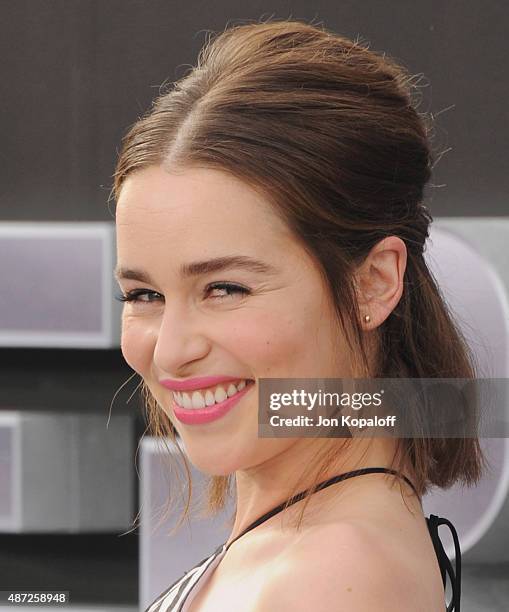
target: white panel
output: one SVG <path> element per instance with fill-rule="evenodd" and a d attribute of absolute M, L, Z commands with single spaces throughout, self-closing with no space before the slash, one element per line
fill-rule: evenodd
<path fill-rule="evenodd" d="M 75 477 L 74 481 L 75 489 L 73 493 L 74 504 L 70 528 L 76 531 L 112 531 L 121 528 L 130 528 L 134 509 L 134 479 L 136 475 L 134 469 L 134 430 L 133 417 L 129 415 L 116 415 L 108 419 L 107 413 L 103 415 L 71 414 L 73 444 L 75 451 L 73 455 Z"/>
<path fill-rule="evenodd" d="M 21 497 L 21 480 L 19 476 L 21 471 L 20 458 L 20 415 L 16 413 L 7 411 L 0 411 L 0 499 L 4 500 L 1 505 L 0 518 L 0 531 L 16 531 L 20 525 Z"/>
<path fill-rule="evenodd" d="M 75 476 L 70 459 L 70 455 L 74 447 L 70 434 L 69 416 L 56 413 L 39 412 L 24 410 L 20 422 L 20 432 L 21 484 L 22 494 L 21 523 L 23 532 L 35 531 L 67 531 L 69 527 L 72 500 L 71 484 Z"/>
<path fill-rule="evenodd" d="M 134 456 L 133 449 L 134 425 L 132 415 L 109 416 L 105 414 L 87 414 L 1 409 L 0 417 L 0 532 L 8 533 L 79 532 L 93 532 L 126 530 L 132 527 L 134 504 Z"/>
<path fill-rule="evenodd" d="M 212 552 L 229 537 L 232 525 L 227 524 L 233 510 L 231 502 L 216 518 L 202 518 L 198 516 L 200 492 L 204 490 L 207 478 L 191 464 L 192 484 L 191 516 L 172 537 L 167 534 L 170 528 L 176 525 L 184 506 L 180 490 L 182 486 L 177 478 L 171 476 L 168 467 L 169 460 L 178 465 L 183 465 L 180 456 L 169 439 L 167 443 L 171 450 L 171 456 L 167 453 L 161 441 L 153 437 L 144 437 L 141 442 L 141 476 L 140 499 L 141 522 L 140 575 L 140 609 L 144 610 L 160 593 L 166 589 L 178 578 Z M 161 518 L 169 496 L 172 504 L 176 504 L 174 512 L 162 522 Z"/>
<path fill-rule="evenodd" d="M 479 374 L 482 378 L 509 378 L 509 277 L 503 263 L 509 259 L 509 219 L 497 218 L 438 218 L 433 225 L 425 257 L 450 307 L 478 362 Z M 505 438 L 481 438 L 480 444 L 491 463 L 491 468 L 476 487 L 466 487 L 458 483 L 448 490 L 434 489 L 422 500 L 426 514 L 433 513 L 450 519 L 456 527 L 460 539 L 463 558 L 467 561 L 485 562 L 509 561 L 509 441 Z M 454 545 L 448 529 L 442 528 L 440 533 L 449 557 L 454 558 Z"/>
<path fill-rule="evenodd" d="M 0 222 L 0 261 L 9 263 L 0 267 L 0 346 L 13 347 L 50 347 L 97 348 L 118 347 L 120 342 L 120 321 L 122 304 L 113 298 L 118 287 L 113 275 L 116 256 L 115 224 L 106 222 L 36 222 Z"/>

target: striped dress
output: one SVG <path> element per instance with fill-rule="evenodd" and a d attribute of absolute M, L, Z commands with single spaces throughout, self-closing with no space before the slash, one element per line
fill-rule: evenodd
<path fill-rule="evenodd" d="M 257 519 L 232 541 L 228 545 L 225 543 L 187 572 L 152 602 L 145 612 L 187 612 L 192 600 L 221 561 L 232 544 L 246 533 L 282 510 L 287 504 L 283 502 Z M 444 600 L 444 611 L 449 612 L 460 612 L 461 576 L 461 553 L 458 536 L 454 527 L 450 521 L 442 517 L 431 514 L 426 520 L 428 528 L 438 560 L 445 594 L 446 584 L 446 575 L 449 575 L 452 591 L 451 601 L 447 606 Z M 415 487 L 407 477 L 394 470 L 382 467 L 371 467 L 351 471 L 331 478 L 317 485 L 317 491 L 343 480 L 363 474 L 385 472 L 394 474 L 403 478 L 417 494 Z M 447 525 L 451 531 L 453 537 L 455 549 L 455 571 L 444 549 L 438 533 L 438 527 L 443 524 Z M 302 500 L 308 491 L 304 491 L 290 498 L 289 504 Z"/>

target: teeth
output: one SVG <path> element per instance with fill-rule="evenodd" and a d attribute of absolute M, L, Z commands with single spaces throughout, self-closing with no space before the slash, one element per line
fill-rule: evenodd
<path fill-rule="evenodd" d="M 227 394 L 229 398 L 230 397 L 236 393 L 237 393 L 237 388 L 232 384 L 230 384 L 227 390 Z"/>
<path fill-rule="evenodd" d="M 225 391 L 224 386 L 218 385 L 214 393 L 209 388 L 206 391 L 204 396 L 202 392 L 195 390 L 192 394 L 184 392 L 173 392 L 173 396 L 177 404 L 185 408 L 192 409 L 190 408 L 197 409 L 203 408 L 206 406 L 211 406 L 215 403 L 219 403 L 241 391 L 246 385 L 246 381 L 242 380 L 237 384 L 230 383 Z"/>
<path fill-rule="evenodd" d="M 214 394 L 216 403 L 219 403 L 223 401 L 228 397 L 226 392 L 225 391 L 222 386 L 218 386 Z"/>
<path fill-rule="evenodd" d="M 195 408 L 204 408 L 205 406 L 205 401 L 202 395 L 202 394 L 197 391 L 194 391 L 192 395 L 192 407 Z"/>

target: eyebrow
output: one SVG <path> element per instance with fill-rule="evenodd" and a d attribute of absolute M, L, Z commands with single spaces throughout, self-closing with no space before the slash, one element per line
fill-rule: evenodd
<path fill-rule="evenodd" d="M 193 277 L 234 268 L 245 270 L 260 274 L 275 275 L 280 271 L 275 266 L 259 260 L 246 256 L 224 256 L 216 258 L 184 264 L 180 267 L 180 274 L 181 278 Z M 114 271 L 114 275 L 117 280 L 124 279 L 136 280 L 151 284 L 155 284 L 152 280 L 149 274 L 143 271 L 126 268 L 121 266 L 117 266 Z"/>

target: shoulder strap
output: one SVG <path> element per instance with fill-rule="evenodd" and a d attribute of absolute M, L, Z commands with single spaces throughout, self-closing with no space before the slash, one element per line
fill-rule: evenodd
<path fill-rule="evenodd" d="M 448 519 L 431 514 L 426 520 L 429 531 L 439 563 L 444 590 L 445 592 L 446 584 L 446 571 L 449 576 L 452 589 L 452 598 L 450 603 L 447 607 L 447 612 L 460 612 L 461 580 L 461 553 L 459 541 L 457 533 L 453 525 Z M 451 531 L 454 542 L 455 552 L 455 559 L 456 573 L 453 569 L 452 564 L 447 555 L 444 549 L 438 533 L 438 527 L 443 524 L 447 525 Z"/>
<path fill-rule="evenodd" d="M 390 473 L 402 477 L 411 487 L 420 499 L 416 489 L 412 482 L 404 475 L 395 470 L 383 467 L 369 467 L 351 471 L 335 476 L 320 483 L 314 492 L 346 479 L 357 476 L 370 473 Z M 227 545 L 226 550 L 238 539 L 257 526 L 281 511 L 286 507 L 295 503 L 303 499 L 310 489 L 306 489 L 292 497 L 287 502 L 283 502 L 261 516 L 247 527 L 242 532 Z"/>

